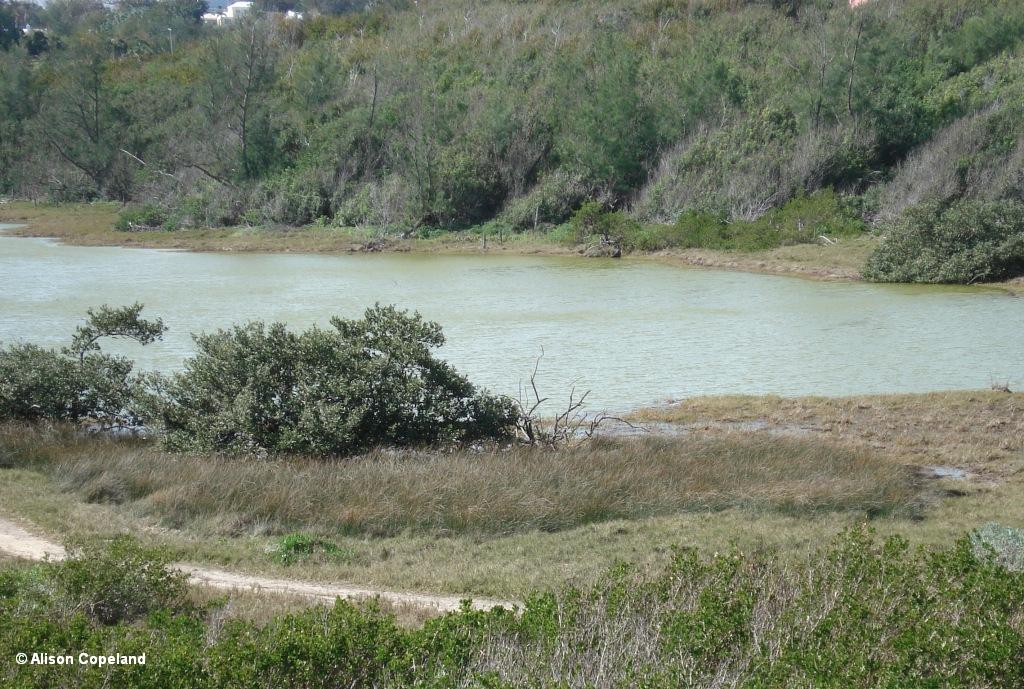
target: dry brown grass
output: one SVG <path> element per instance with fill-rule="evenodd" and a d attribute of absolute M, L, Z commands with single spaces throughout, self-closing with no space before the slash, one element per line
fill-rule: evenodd
<path fill-rule="evenodd" d="M 746 550 L 768 546 L 795 558 L 812 551 L 841 530 L 864 523 L 864 511 L 790 512 L 770 505 L 672 513 L 601 521 L 553 532 L 537 530 L 510 534 L 402 533 L 389 537 L 345 536 L 324 525 L 317 530 L 352 557 L 305 561 L 285 568 L 273 555 L 279 537 L 266 534 L 281 524 L 182 512 L 182 529 L 167 528 L 169 521 L 143 498 L 120 503 L 86 503 L 80 488 L 66 492 L 48 467 L 56 441 L 38 442 L 20 433 L 19 468 L 0 469 L 0 514 L 26 520 L 57 540 L 97 538 L 130 531 L 152 546 L 163 547 L 176 560 L 277 577 L 352 583 L 386 589 L 518 598 L 532 590 L 599 581 L 612 564 L 626 559 L 646 569 L 662 567 L 674 544 L 719 552 L 731 544 Z M 799 445 L 822 443 L 875 458 L 901 472 L 932 464 L 960 465 L 973 471 L 966 480 L 926 480 L 925 495 L 936 495 L 918 519 L 879 517 L 870 522 L 882 535 L 899 534 L 916 544 L 946 545 L 967 531 L 993 521 L 1012 526 L 1024 526 L 1024 454 L 1020 412 L 1024 396 L 982 391 L 837 399 L 707 398 L 646 412 L 644 416 L 663 420 L 665 430 L 727 441 L 738 438 L 745 444 L 768 443 L 795 435 Z M 74 458 L 104 452 L 103 444 L 85 439 L 72 449 Z M 145 453 L 153 450 L 121 442 L 119 451 Z M 0 448 L 14 437 L 0 436 Z M 338 514 L 344 508 L 328 504 Z"/>
<path fill-rule="evenodd" d="M 871 452 L 791 439 L 732 434 L 718 437 L 599 439 L 575 448 L 555 451 L 533 448 L 446 452 L 378 452 L 345 461 L 327 462 L 298 458 L 262 461 L 234 458 L 182 456 L 164 453 L 147 444 L 82 437 L 64 429 L 40 433 L 13 425 L 2 432 L 0 444 L 8 448 L 8 465 L 41 470 L 65 490 L 86 501 L 118 503 L 173 528 L 186 528 L 212 534 L 285 533 L 298 530 L 350 535 L 390 536 L 404 532 L 424 534 L 510 534 L 537 530 L 551 532 L 614 519 L 635 519 L 687 511 L 703 512 L 739 508 L 799 515 L 841 511 L 911 515 L 921 506 L 922 482 L 909 470 Z"/>
<path fill-rule="evenodd" d="M 735 427 L 759 427 L 766 433 L 841 444 L 883 452 L 895 462 L 921 466 L 943 465 L 965 469 L 980 480 L 1001 481 L 1024 470 L 1024 394 L 983 391 L 955 391 L 921 394 L 882 395 L 836 398 L 814 397 L 785 398 L 768 396 L 730 396 L 697 398 L 639 412 L 635 416 L 639 419 L 700 429 L 719 430 Z"/>

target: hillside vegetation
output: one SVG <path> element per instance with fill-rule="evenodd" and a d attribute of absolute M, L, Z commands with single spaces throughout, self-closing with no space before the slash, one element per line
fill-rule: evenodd
<path fill-rule="evenodd" d="M 962 282 L 1001 280 L 1024 272 L 1023 236 L 1024 18 L 1015 0 L 873 0 L 852 9 L 845 0 L 696 0 L 489 2 L 262 3 L 252 17 L 223 28 L 199 24 L 201 4 L 183 0 L 154 3 L 125 1 L 108 8 L 82 0 L 62 0 L 42 9 L 4 3 L 3 16 L 29 15 L 48 31 L 0 41 L 0 191 L 13 196 L 64 201 L 106 198 L 131 202 L 118 223 L 123 231 L 245 225 L 363 226 L 383 235 L 423 235 L 470 228 L 482 233 L 549 232 L 590 207 L 610 218 L 578 223 L 554 236 L 647 250 L 681 247 L 756 250 L 793 243 L 834 241 L 871 230 L 886 237 L 865 275 L 878 280 Z M 964 233 L 946 230 L 964 216 L 981 218 Z M 294 7 L 307 12 L 301 22 L 270 11 Z"/>

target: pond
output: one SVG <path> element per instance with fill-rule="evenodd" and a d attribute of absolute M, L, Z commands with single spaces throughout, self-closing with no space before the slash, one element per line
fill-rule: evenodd
<path fill-rule="evenodd" d="M 296 328 L 326 323 L 331 316 L 356 317 L 376 302 L 397 304 L 443 324 L 448 341 L 440 354 L 480 385 L 515 396 L 542 351 L 538 380 L 542 394 L 564 399 L 573 383 L 578 391 L 591 390 L 589 409 L 622 410 L 692 395 L 754 393 L 837 395 L 989 387 L 992 382 L 1024 383 L 1024 299 L 999 290 L 816 282 L 804 279 L 668 266 L 653 261 L 509 256 L 447 256 L 399 254 L 347 255 L 201 253 L 60 245 L 51 240 L 0 237 L 0 340 L 62 346 L 89 306 L 144 302 L 148 316 L 162 316 L 170 329 L 165 341 L 145 348 L 122 345 L 108 347 L 134 356 L 142 367 L 173 371 L 193 349 L 190 334 L 252 319 L 281 320 Z"/>

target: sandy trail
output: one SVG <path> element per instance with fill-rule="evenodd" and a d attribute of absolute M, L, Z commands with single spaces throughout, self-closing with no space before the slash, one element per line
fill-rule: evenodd
<path fill-rule="evenodd" d="M 332 601 L 336 598 L 357 599 L 378 598 L 393 604 L 435 609 L 442 612 L 452 611 L 460 608 L 462 597 L 390 591 L 328 583 L 309 582 L 249 575 L 180 563 L 172 567 L 189 575 L 191 584 L 227 590 L 241 590 L 300 596 L 315 600 Z M 65 549 L 60 545 L 31 533 L 13 522 L 0 517 L 0 551 L 12 556 L 32 560 L 61 560 L 67 555 Z M 486 610 L 500 606 L 511 608 L 519 604 L 513 601 L 481 598 L 476 598 L 471 601 L 473 609 Z"/>

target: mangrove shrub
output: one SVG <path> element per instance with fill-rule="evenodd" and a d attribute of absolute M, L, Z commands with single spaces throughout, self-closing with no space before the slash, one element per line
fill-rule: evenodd
<path fill-rule="evenodd" d="M 59 350 L 47 349 L 31 344 L 14 344 L 0 348 L 0 420 L 36 421 L 40 420 L 73 422 L 91 420 L 107 425 L 114 425 L 135 421 L 132 403 L 140 381 L 133 374 L 133 362 L 125 357 L 106 354 L 100 351 L 99 340 L 106 338 L 130 339 L 144 345 L 162 338 L 165 329 L 160 319 L 150 321 L 140 318 L 142 305 L 137 303 L 131 306 L 118 308 L 105 306 L 89 311 L 86 323 L 76 329 L 70 345 Z"/>
<path fill-rule="evenodd" d="M 1024 275 L 1024 204 L 1014 201 L 989 201 L 963 200 L 948 206 L 935 202 L 926 203 L 907 209 L 887 230 L 887 236 L 869 258 L 863 271 L 866 279 L 882 282 L 957 283 L 968 284 L 981 281 L 997 281 Z"/>
<path fill-rule="evenodd" d="M 344 455 L 380 445 L 408 445 L 510 438 L 516 415 L 509 401 L 479 391 L 448 363 L 434 357 L 432 350 L 445 343 L 440 325 L 389 306 L 376 306 L 358 320 L 331 319 L 331 329 L 313 328 L 301 333 L 289 332 L 283 324 L 255 322 L 195 337 L 196 353 L 179 374 L 157 380 L 148 402 L 156 422 L 163 427 L 168 446 L 178 449 L 257 454 L 295 451 L 317 455 Z"/>

